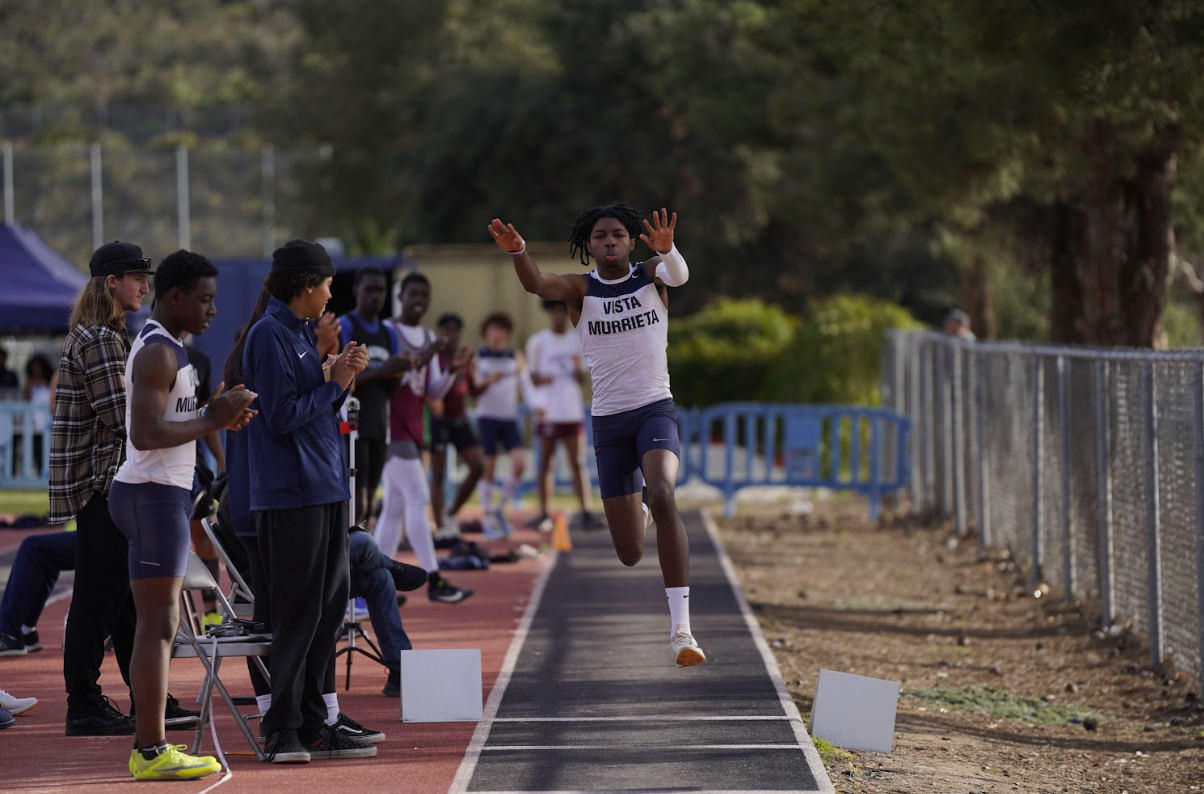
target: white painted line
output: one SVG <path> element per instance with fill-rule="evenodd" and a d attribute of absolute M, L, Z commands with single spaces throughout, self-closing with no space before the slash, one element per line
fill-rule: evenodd
<path fill-rule="evenodd" d="M 553 551 L 544 563 L 522 617 L 517 627 L 497 678 L 494 683 L 481 720 L 474 732 L 456 775 L 448 790 L 449 794 L 464 794 L 467 790 L 510 680 L 528 635 L 548 581 L 558 559 L 558 553 Z"/>
<path fill-rule="evenodd" d="M 645 743 L 638 748 L 640 752 L 651 750 L 689 751 L 694 750 L 787 750 L 798 752 L 801 748 L 796 744 L 706 744 L 664 745 Z M 485 752 L 508 751 L 615 750 L 629 750 L 636 749 L 630 744 L 610 744 L 608 745 L 493 745 L 482 748 Z"/>
<path fill-rule="evenodd" d="M 835 790 L 810 736 L 807 732 L 798 709 L 785 685 L 775 658 L 738 584 L 734 568 L 721 541 L 714 521 L 707 510 L 700 510 L 702 520 L 747 626 L 778 694 L 783 709 L 790 722 L 798 742 L 815 777 L 818 791 L 828 794 L 835 794 Z"/>
<path fill-rule="evenodd" d="M 703 716 L 673 715 L 675 716 L 639 717 L 615 716 L 593 717 L 526 718 L 495 718 L 494 723 L 532 723 L 583 722 L 638 722 L 642 724 L 662 722 L 726 721 L 740 722 L 747 721 L 774 721 L 801 720 L 800 716 Z"/>

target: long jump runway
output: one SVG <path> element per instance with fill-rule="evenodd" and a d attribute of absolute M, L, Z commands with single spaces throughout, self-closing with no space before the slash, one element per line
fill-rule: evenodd
<path fill-rule="evenodd" d="M 607 531 L 575 532 L 573 552 L 560 554 L 535 593 L 451 790 L 459 792 L 730 791 L 830 792 L 834 791 L 794 705 L 783 686 L 774 660 L 734 581 L 731 568 L 707 516 L 694 512 L 683 514 L 691 545 L 691 615 L 694 632 L 709 659 L 703 666 L 677 669 L 669 649 L 669 618 L 652 530 L 643 562 L 629 570 L 617 560 Z"/>

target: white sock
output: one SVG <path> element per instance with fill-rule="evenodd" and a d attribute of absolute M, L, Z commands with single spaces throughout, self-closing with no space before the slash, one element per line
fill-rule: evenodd
<path fill-rule="evenodd" d="M 336 693 L 329 693 L 322 696 L 327 709 L 327 717 L 325 723 L 327 725 L 333 725 L 338 721 L 339 711 L 338 699 Z"/>
<path fill-rule="evenodd" d="M 490 514 L 492 507 L 492 497 L 493 487 L 492 483 L 483 479 L 478 482 L 477 488 L 479 499 L 481 503 L 482 509 L 485 514 Z"/>
<path fill-rule="evenodd" d="M 521 481 L 518 477 L 511 476 L 504 485 L 502 493 L 501 502 L 499 508 L 504 510 L 506 505 L 510 504 L 521 485 Z"/>
<path fill-rule="evenodd" d="M 671 633 L 680 627 L 690 632 L 689 599 L 689 586 L 681 587 L 665 588 L 671 615 Z"/>
<path fill-rule="evenodd" d="M 265 714 L 270 710 L 272 697 L 270 693 L 265 695 L 260 695 L 255 697 L 258 709 L 260 714 Z"/>
<path fill-rule="evenodd" d="M 22 625 L 20 628 L 22 635 L 28 635 L 32 633 L 36 632 L 36 626 Z"/>

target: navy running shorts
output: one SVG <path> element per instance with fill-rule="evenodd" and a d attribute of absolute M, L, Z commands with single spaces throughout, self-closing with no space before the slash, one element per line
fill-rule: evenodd
<path fill-rule="evenodd" d="M 192 504 L 189 489 L 155 483 L 141 483 L 133 484 L 115 481 L 109 495 L 109 508 L 112 519 L 129 541 L 128 561 L 130 578 L 183 577 L 187 569 L 191 540 L 189 526 Z"/>
<path fill-rule="evenodd" d="M 499 445 L 506 452 L 523 447 L 519 426 L 516 420 L 486 418 L 478 418 L 477 422 L 483 448 L 486 456 L 496 456 Z"/>
<path fill-rule="evenodd" d="M 638 493 L 642 490 L 644 482 L 640 467 L 645 454 L 652 449 L 665 449 L 680 458 L 680 443 L 675 405 L 672 399 L 664 399 L 633 410 L 610 415 L 592 417 L 593 441 L 598 471 L 598 480 L 602 499 Z"/>
<path fill-rule="evenodd" d="M 448 446 L 452 446 L 459 452 L 472 447 L 480 446 L 481 442 L 469 419 L 461 416 L 450 419 L 438 417 L 432 417 L 431 428 L 431 454 L 446 454 Z"/>

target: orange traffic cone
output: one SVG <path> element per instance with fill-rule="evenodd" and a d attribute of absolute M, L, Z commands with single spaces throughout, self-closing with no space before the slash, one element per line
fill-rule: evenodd
<path fill-rule="evenodd" d="M 551 542 L 552 548 L 559 552 L 568 552 L 572 551 L 572 544 L 568 529 L 566 516 L 562 512 L 555 516 Z"/>

